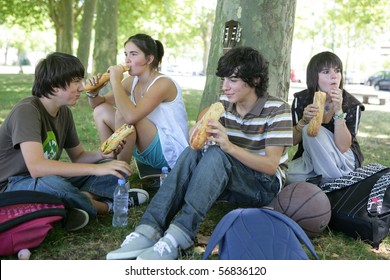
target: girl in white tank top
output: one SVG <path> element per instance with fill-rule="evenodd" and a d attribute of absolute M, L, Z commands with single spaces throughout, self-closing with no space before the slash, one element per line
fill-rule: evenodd
<path fill-rule="evenodd" d="M 102 142 L 106 140 L 112 133 L 124 123 L 134 126 L 136 132 L 127 137 L 126 144 L 118 156 L 119 160 L 130 162 L 133 155 L 140 161 L 155 168 L 166 166 L 173 168 L 180 154 L 188 144 L 188 121 L 187 114 L 183 100 L 181 89 L 174 80 L 158 71 L 164 52 L 163 46 L 160 41 L 152 39 L 149 35 L 137 34 L 128 39 L 124 44 L 125 52 L 125 65 L 130 66 L 129 76 L 123 79 L 123 66 L 112 66 L 108 68 L 112 90 L 104 95 L 99 95 L 99 92 L 92 92 L 88 94 L 90 103 L 94 111 L 94 119 Z M 101 75 L 89 79 L 91 84 L 97 83 Z"/>

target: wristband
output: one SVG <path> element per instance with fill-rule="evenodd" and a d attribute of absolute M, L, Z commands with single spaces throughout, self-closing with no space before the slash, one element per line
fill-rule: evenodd
<path fill-rule="evenodd" d="M 86 92 L 86 94 L 88 98 L 92 98 L 92 99 L 97 97 L 99 94 L 98 93 L 96 94 L 92 94 L 88 92 Z"/>
<path fill-rule="evenodd" d="M 305 125 L 307 125 L 303 119 L 301 119 L 295 126 L 296 130 L 301 133 L 303 128 L 304 128 Z"/>
<path fill-rule="evenodd" d="M 306 121 L 302 118 L 302 119 L 299 120 L 298 124 L 303 127 L 304 126 L 310 123 Z"/>
<path fill-rule="evenodd" d="M 295 128 L 297 132 L 302 133 L 302 128 L 298 125 L 296 125 Z"/>
<path fill-rule="evenodd" d="M 342 113 L 340 114 L 335 114 L 333 117 L 334 120 L 342 119 L 346 119 L 345 118 L 347 114 L 346 113 Z"/>

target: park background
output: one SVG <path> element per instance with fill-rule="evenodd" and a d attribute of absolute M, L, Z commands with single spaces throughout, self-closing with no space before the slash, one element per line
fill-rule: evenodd
<path fill-rule="evenodd" d="M 263 15 L 269 11 L 257 10 L 260 4 L 251 0 L 215 0 L 203 1 L 199 0 L 131 1 L 72 0 L 46 1 L 1 0 L 0 42 L 1 46 L 0 59 L 0 122 L 18 100 L 31 94 L 32 75 L 34 67 L 38 60 L 53 51 L 63 51 L 82 56 L 79 46 L 87 40 L 89 52 L 85 63 L 90 74 L 104 71 L 109 65 L 123 62 L 122 44 L 128 36 L 143 31 L 162 41 L 166 50 L 161 70 L 174 76 L 182 87 L 190 122 L 193 124 L 202 102 L 207 103 L 212 99 L 204 99 L 208 80 L 214 80 L 215 62 L 222 50 L 221 38 L 212 34 L 212 30 L 222 30 L 225 20 L 238 15 L 244 22 L 252 6 L 255 13 Z M 268 5 L 274 12 L 287 6 L 295 9 L 290 14 L 294 28 L 289 27 L 291 42 L 287 44 L 281 78 L 285 81 L 278 94 L 291 102 L 292 93 L 304 88 L 304 70 L 311 56 L 321 51 L 330 50 L 338 54 L 343 61 L 346 74 L 353 73 L 364 80 L 371 74 L 377 71 L 390 68 L 389 1 L 350 0 L 312 1 L 305 0 L 277 1 L 259 1 Z M 107 216 L 91 222 L 85 229 L 75 233 L 68 233 L 58 226 L 48 236 L 42 245 L 33 252 L 32 259 L 104 259 L 107 252 L 117 247 L 133 228 L 142 214 L 144 206 L 131 210 L 129 217 L 130 223 L 126 229 L 111 228 L 111 217 Z M 390 166 L 389 148 L 390 136 L 388 124 L 390 120 L 389 102 L 380 106 L 373 88 L 359 83 L 347 84 L 345 88 L 358 92 L 372 91 L 374 96 L 366 106 L 358 136 L 368 163 L 378 162 Z M 321 259 L 390 259 L 390 242 L 388 237 L 378 250 L 372 250 L 368 244 L 328 229 L 313 242 Z M 92 112 L 85 97 L 73 109 L 80 136 L 87 149 L 97 149 L 99 142 L 92 118 Z M 234 206 L 217 202 L 201 227 L 194 249 L 182 257 L 182 259 L 199 259 L 208 237 L 219 219 Z M 114 45 L 110 48 L 111 60 L 98 61 L 103 57 L 108 58 L 101 52 L 107 49 L 105 38 L 99 43 L 99 28 L 112 29 L 111 22 L 117 20 L 115 36 Z M 70 16 L 65 10 L 73 9 L 72 38 L 67 38 L 60 20 L 61 16 Z M 90 36 L 82 35 L 82 14 L 93 9 Z M 154 190 L 149 188 L 153 180 L 140 181 L 135 173 L 131 178 L 132 186 L 144 188 L 153 194 Z M 256 38 L 250 38 L 243 32 L 242 42 L 257 44 L 261 47 L 265 44 L 258 44 Z M 295 70 L 302 82 L 290 82 L 290 70 Z M 117 5 L 114 16 L 106 10 L 113 3 Z M 390 92 L 380 92 L 388 100 Z M 263 26 L 256 20 L 259 31 Z M 85 7 L 94 3 L 94 9 Z M 106 21 L 100 22 L 104 15 Z"/>

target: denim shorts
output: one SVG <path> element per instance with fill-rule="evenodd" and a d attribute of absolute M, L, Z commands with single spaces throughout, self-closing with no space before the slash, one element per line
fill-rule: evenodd
<path fill-rule="evenodd" d="M 139 152 L 135 147 L 133 150 L 133 157 L 138 161 L 146 165 L 152 166 L 153 168 L 160 169 L 165 166 L 169 166 L 164 156 L 162 149 L 160 140 L 159 135 L 157 132 L 154 138 L 148 147 L 143 152 L 139 153 Z"/>

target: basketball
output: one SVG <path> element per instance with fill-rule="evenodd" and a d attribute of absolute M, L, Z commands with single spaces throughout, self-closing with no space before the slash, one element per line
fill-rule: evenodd
<path fill-rule="evenodd" d="M 327 226 L 331 217 L 331 206 L 328 198 L 324 192 L 317 186 L 311 183 L 305 182 L 297 182 L 285 186 L 277 196 L 275 200 L 274 207 L 275 210 L 286 215 L 298 223 L 310 238 L 318 236 Z"/>

